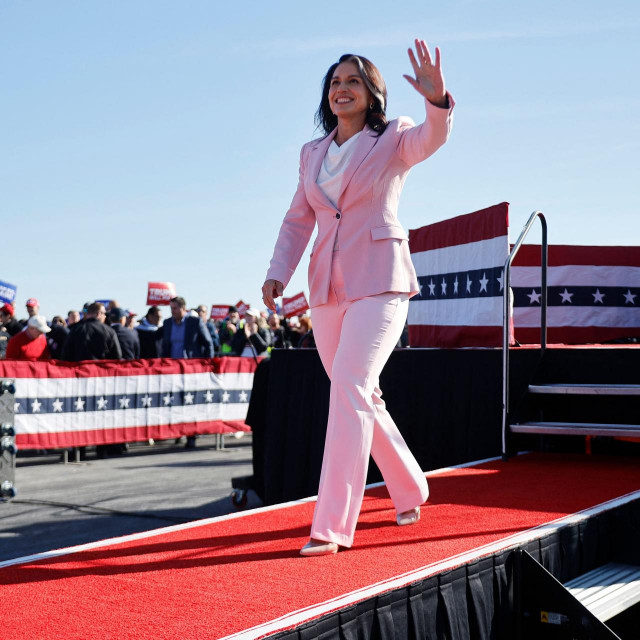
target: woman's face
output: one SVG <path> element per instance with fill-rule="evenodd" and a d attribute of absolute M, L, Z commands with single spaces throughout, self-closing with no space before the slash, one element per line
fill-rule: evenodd
<path fill-rule="evenodd" d="M 335 70 L 331 80 L 328 96 L 331 110 L 338 118 L 343 117 L 349 118 L 361 115 L 367 111 L 372 101 L 372 97 L 363 80 L 355 63 L 351 62 L 342 62 Z"/>

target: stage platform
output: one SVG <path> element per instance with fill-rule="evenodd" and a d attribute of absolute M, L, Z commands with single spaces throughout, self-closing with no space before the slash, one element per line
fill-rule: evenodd
<path fill-rule="evenodd" d="M 560 580 L 567 581 L 625 552 L 637 553 L 640 514 L 640 469 L 639 458 L 531 452 L 505 461 L 493 459 L 427 473 L 431 494 L 418 525 L 398 528 L 384 484 L 367 489 L 353 548 L 328 557 L 302 558 L 297 553 L 307 539 L 314 505 L 311 498 L 8 561 L 0 564 L 0 592 L 4 608 L 2 633 L 13 640 L 41 638 L 187 639 L 335 638 L 516 638 L 517 623 L 513 600 L 515 549 L 526 549 Z"/>

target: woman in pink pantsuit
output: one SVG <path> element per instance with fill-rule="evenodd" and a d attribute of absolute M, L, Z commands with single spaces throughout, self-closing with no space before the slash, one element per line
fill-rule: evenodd
<path fill-rule="evenodd" d="M 447 140 L 452 122 L 453 99 L 445 90 L 438 47 L 433 61 L 426 43 L 417 39 L 408 54 L 416 77 L 404 76 L 425 99 L 426 121 L 417 126 L 408 118 L 386 121 L 386 88 L 378 69 L 364 57 L 347 54 L 329 68 L 324 80 L 322 100 L 315 118 L 327 135 L 304 145 L 300 155 L 300 176 L 297 190 L 283 222 L 262 291 L 266 306 L 275 311 L 274 297 L 280 296 L 293 274 L 316 224 L 318 231 L 309 264 L 310 303 L 317 349 L 331 381 L 329 415 L 321 478 L 309 543 L 302 548 L 301 555 L 324 555 L 351 546 L 364 493 L 369 454 L 373 456 L 384 477 L 401 526 L 419 521 L 420 506 L 428 498 L 428 486 L 424 475 L 385 408 L 378 385 L 379 374 L 401 335 L 407 316 L 409 298 L 420 290 L 409 252 L 407 234 L 397 220 L 398 199 L 410 168 L 431 155 Z"/>

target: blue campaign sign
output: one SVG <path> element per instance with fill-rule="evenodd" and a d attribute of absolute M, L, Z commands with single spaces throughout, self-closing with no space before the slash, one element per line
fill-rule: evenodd
<path fill-rule="evenodd" d="M 12 303 L 15 299 L 17 290 L 17 286 L 11 284 L 0 280 L 0 302 L 5 303 Z"/>

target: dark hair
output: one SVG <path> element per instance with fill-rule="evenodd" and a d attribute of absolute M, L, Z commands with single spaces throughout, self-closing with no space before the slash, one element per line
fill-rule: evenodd
<path fill-rule="evenodd" d="M 184 298 L 182 297 L 176 296 L 169 301 L 172 302 L 176 304 L 181 308 L 186 308 L 186 302 Z"/>
<path fill-rule="evenodd" d="M 338 120 L 331 110 L 328 96 L 333 75 L 338 65 L 345 62 L 353 62 L 357 67 L 365 85 L 373 97 L 373 107 L 368 110 L 365 122 L 375 131 L 381 134 L 385 131 L 388 121 L 386 117 L 387 95 L 386 86 L 381 74 L 375 65 L 365 57 L 352 54 L 343 54 L 338 61 L 330 66 L 323 80 L 321 102 L 315 116 L 316 125 L 323 129 L 325 134 L 329 134 L 337 125 Z"/>
<path fill-rule="evenodd" d="M 86 307 L 86 311 L 87 315 L 95 315 L 97 316 L 100 312 L 101 310 L 105 308 L 103 303 L 99 302 L 95 302 L 91 303 Z"/>
<path fill-rule="evenodd" d="M 146 314 L 147 319 L 150 315 L 158 314 L 160 313 L 159 307 L 154 305 L 155 306 L 150 306 Z"/>

